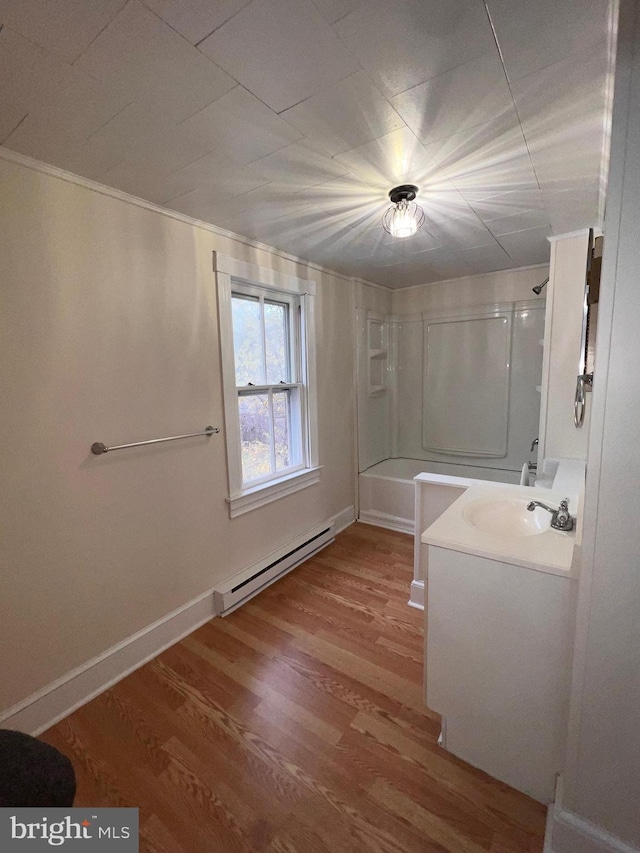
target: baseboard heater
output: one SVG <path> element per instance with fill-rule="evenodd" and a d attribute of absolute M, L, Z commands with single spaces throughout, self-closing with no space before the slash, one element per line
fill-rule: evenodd
<path fill-rule="evenodd" d="M 214 601 L 217 614 L 223 616 L 227 615 L 276 580 L 334 541 L 335 535 L 335 524 L 331 523 L 315 528 L 277 551 L 271 553 L 265 559 L 232 577 L 214 591 Z"/>

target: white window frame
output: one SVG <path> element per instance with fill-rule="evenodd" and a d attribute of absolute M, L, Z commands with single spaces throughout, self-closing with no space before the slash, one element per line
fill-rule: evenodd
<path fill-rule="evenodd" d="M 229 483 L 228 505 L 231 519 L 318 482 L 320 477 L 318 453 L 315 317 L 315 282 L 298 278 L 214 252 L 214 270 L 216 274 L 223 389 L 225 432 Z M 298 344 L 300 379 L 303 388 L 300 397 L 300 417 L 302 437 L 301 465 L 280 475 L 275 475 L 247 486 L 243 485 L 241 457 L 241 445 L 235 365 L 232 314 L 232 295 L 235 286 L 237 290 L 250 293 L 251 287 L 273 291 L 274 297 L 296 295 L 300 305 L 300 340 Z"/>

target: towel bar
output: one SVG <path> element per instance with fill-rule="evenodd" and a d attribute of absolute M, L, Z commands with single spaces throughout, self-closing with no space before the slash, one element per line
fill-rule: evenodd
<path fill-rule="evenodd" d="M 112 446 L 107 446 L 101 442 L 96 442 L 91 445 L 91 452 L 95 455 L 100 455 L 111 451 L 169 441 L 176 440 L 205 435 L 210 436 L 220 432 L 219 428 L 208 426 L 201 432 L 166 437 Z"/>

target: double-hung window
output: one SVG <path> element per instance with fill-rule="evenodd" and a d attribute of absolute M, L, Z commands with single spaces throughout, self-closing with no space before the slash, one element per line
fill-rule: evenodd
<path fill-rule="evenodd" d="M 230 493 L 230 513 L 233 517 L 316 482 L 319 475 L 317 456 L 313 316 L 314 283 L 217 255 L 216 257 Z"/>

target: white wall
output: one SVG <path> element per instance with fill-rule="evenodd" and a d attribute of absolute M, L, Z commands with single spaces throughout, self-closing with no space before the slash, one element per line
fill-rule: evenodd
<path fill-rule="evenodd" d="M 586 459 L 591 405 L 591 393 L 586 393 L 586 408 L 583 427 L 576 429 L 574 422 L 574 400 L 581 348 L 584 294 L 588 246 L 588 232 L 579 235 L 553 239 L 551 246 L 550 280 L 548 286 L 545 337 L 545 357 L 543 369 L 543 400 L 540 423 L 540 458 L 563 458 Z"/>
<path fill-rule="evenodd" d="M 0 643 L 4 665 L 0 682 L 0 709 L 6 709 L 317 524 L 354 503 L 351 283 L 164 215 L 11 162 L 0 160 L 0 252 L 2 271 L 0 358 L 2 365 L 2 453 Z M 224 423 L 212 250 L 317 281 L 318 395 L 321 483 L 231 521 L 226 507 L 227 481 L 224 434 L 95 457 L 88 452 L 92 442 L 117 443 L 193 431 Z"/>
<path fill-rule="evenodd" d="M 393 291 L 392 296 L 392 314 L 411 314 L 427 311 L 489 304 L 503 302 L 539 299 L 543 301 L 545 297 L 545 290 L 538 298 L 532 291 L 532 287 L 540 284 L 548 276 L 548 266 L 540 266 L 501 271 L 456 279 Z"/>
<path fill-rule="evenodd" d="M 640 514 L 640 400 L 636 367 L 640 361 L 640 289 L 637 284 L 640 258 L 640 1 L 624 0 L 621 4 L 610 170 L 592 414 L 587 471 L 582 564 L 575 651 L 569 748 L 564 776 L 564 794 L 551 829 L 554 853 L 628 850 L 616 838 L 640 850 Z"/>

